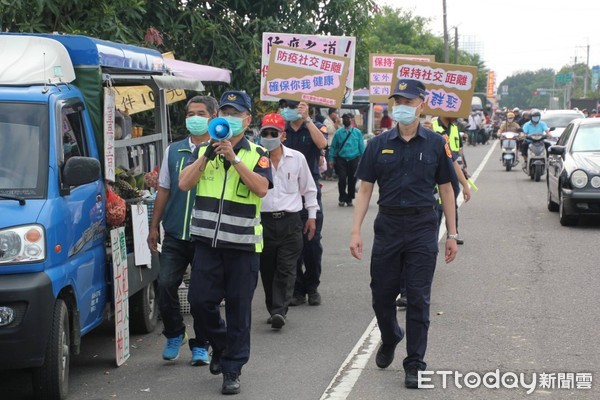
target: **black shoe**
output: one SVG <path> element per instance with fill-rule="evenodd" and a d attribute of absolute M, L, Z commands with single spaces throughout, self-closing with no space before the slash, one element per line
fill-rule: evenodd
<path fill-rule="evenodd" d="M 283 315 L 279 314 L 274 314 L 271 318 L 271 325 L 272 329 L 276 330 L 280 330 L 285 324 L 285 318 Z"/>
<path fill-rule="evenodd" d="M 407 299 L 406 294 L 401 294 L 401 297 L 396 300 L 396 305 L 397 307 L 406 308 L 407 306 Z"/>
<path fill-rule="evenodd" d="M 405 387 L 408 388 L 413 389 L 417 389 L 419 388 L 418 383 L 418 369 L 413 367 L 414 368 L 409 368 L 405 369 Z"/>
<path fill-rule="evenodd" d="M 291 300 L 289 305 L 292 306 L 298 306 L 302 304 L 306 303 L 306 296 L 304 295 L 302 296 L 293 296 L 292 300 Z"/>
<path fill-rule="evenodd" d="M 313 293 L 308 295 L 308 304 L 312 306 L 317 306 L 321 304 L 321 295 L 317 292 Z"/>
<path fill-rule="evenodd" d="M 376 354 L 376 365 L 380 368 L 387 368 L 393 362 L 395 354 L 395 349 L 399 341 L 394 344 L 385 344 L 382 342 L 379 347 Z"/>
<path fill-rule="evenodd" d="M 351 200 L 350 202 L 346 202 L 346 206 L 349 207 L 353 207 L 353 204 Z"/>
<path fill-rule="evenodd" d="M 240 383 L 239 374 L 235 373 L 223 373 L 222 394 L 228 395 L 235 394 L 240 394 Z"/>
<path fill-rule="evenodd" d="M 221 366 L 220 362 L 221 356 L 222 355 L 221 351 L 213 350 L 209 366 L 209 370 L 211 374 L 216 375 L 221 374 Z"/>
<path fill-rule="evenodd" d="M 347 204 L 346 203 L 341 201 L 339 203 L 338 201 L 338 206 L 343 207 Z"/>
<path fill-rule="evenodd" d="M 267 324 L 271 324 L 272 322 L 272 317 L 269 317 L 266 322 Z"/>

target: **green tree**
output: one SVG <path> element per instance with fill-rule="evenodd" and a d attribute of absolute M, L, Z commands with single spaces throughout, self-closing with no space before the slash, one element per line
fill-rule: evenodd
<path fill-rule="evenodd" d="M 367 52 L 383 54 L 399 54 L 434 55 L 437 62 L 444 62 L 444 43 L 442 38 L 433 34 L 428 27 L 430 19 L 415 15 L 410 11 L 386 6 L 373 16 L 373 20 L 366 34 L 362 39 Z M 475 91 L 485 91 L 487 75 L 487 70 L 483 62 L 477 54 L 473 55 L 461 50 L 458 54 L 458 65 L 471 65 L 479 67 Z M 356 87 L 368 87 L 368 58 L 362 59 L 357 59 L 357 64 L 364 66 L 364 70 L 357 70 L 355 77 Z"/>
<path fill-rule="evenodd" d="M 521 72 L 507 78 L 500 83 L 499 87 L 503 85 L 508 86 L 508 95 L 503 95 L 499 103 L 500 106 L 511 108 L 517 107 L 522 109 L 537 108 L 542 109 L 547 108 L 551 105 L 550 97 L 553 96 L 559 97 L 559 100 L 562 104 L 562 96 L 558 95 L 551 90 L 547 90 L 560 87 L 554 84 L 555 76 L 555 71 L 552 69 L 540 69 L 536 71 L 529 71 Z M 547 89 L 545 90 L 537 90 L 539 89 Z"/>
<path fill-rule="evenodd" d="M 302 34 L 323 34 L 359 36 L 369 27 L 372 15 L 377 9 L 374 0 L 264 0 L 259 2 L 246 0 L 216 0 L 210 1 L 182 0 L 0 0 L 0 31 L 57 32 L 87 35 L 103 39 L 132 44 L 152 46 L 162 51 L 173 51 L 178 59 L 226 68 L 232 71 L 232 87 L 242 88 L 258 98 L 260 76 L 258 72 L 263 32 L 290 32 Z M 359 42 L 359 54 L 364 51 Z"/>

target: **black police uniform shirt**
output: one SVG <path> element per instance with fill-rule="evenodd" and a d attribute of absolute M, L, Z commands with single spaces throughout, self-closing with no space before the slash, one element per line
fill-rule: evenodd
<path fill-rule="evenodd" d="M 315 180 L 318 180 L 320 176 L 319 166 L 319 162 L 321 154 L 321 150 L 316 146 L 312 139 L 308 128 L 304 122 L 296 132 L 288 122 L 285 127 L 286 135 L 285 146 L 298 151 L 302 153 L 305 157 L 312 175 Z M 322 124 L 315 122 L 315 124 L 319 130 Z"/>
<path fill-rule="evenodd" d="M 444 184 L 456 179 L 450 151 L 444 138 L 438 134 L 419 125 L 417 133 L 409 142 L 400 137 L 397 126 L 390 130 L 377 136 L 370 140 L 357 168 L 356 177 L 365 181 L 379 184 L 379 198 L 378 202 L 380 206 L 396 208 L 423 207 L 433 207 L 436 203 L 433 190 L 436 184 Z"/>

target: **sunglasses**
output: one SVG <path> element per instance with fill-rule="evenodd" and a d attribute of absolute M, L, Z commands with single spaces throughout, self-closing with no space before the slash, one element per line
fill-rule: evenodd
<path fill-rule="evenodd" d="M 260 133 L 261 137 L 266 138 L 270 136 L 270 137 L 275 138 L 279 137 L 279 132 L 280 131 L 267 129 L 268 130 L 264 130 Z"/>

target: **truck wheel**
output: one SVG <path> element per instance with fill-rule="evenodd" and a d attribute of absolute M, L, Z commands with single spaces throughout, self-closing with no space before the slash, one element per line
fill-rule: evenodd
<path fill-rule="evenodd" d="M 45 399 L 60 400 L 66 398 L 68 391 L 68 386 L 70 355 L 70 340 L 69 317 L 68 310 L 64 301 L 57 298 L 54 308 L 51 330 L 46 350 L 44 364 L 40 367 L 33 369 L 33 385 L 36 399 Z"/>
<path fill-rule="evenodd" d="M 151 333 L 156 328 L 158 311 L 157 307 L 155 287 L 154 283 L 151 283 L 132 296 L 129 300 L 129 308 L 130 328 L 132 333 L 139 334 Z"/>

